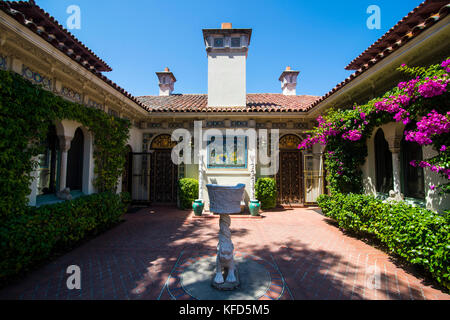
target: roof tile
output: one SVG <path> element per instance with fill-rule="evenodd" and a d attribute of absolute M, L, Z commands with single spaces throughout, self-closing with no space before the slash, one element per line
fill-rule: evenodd
<path fill-rule="evenodd" d="M 247 94 L 247 105 L 244 107 L 214 107 L 208 106 L 208 96 L 205 94 L 187 94 L 183 95 L 179 94 L 168 96 L 147 96 L 137 97 L 138 101 L 145 105 L 151 112 L 303 112 L 309 110 L 309 106 L 319 97 L 315 96 L 304 95 L 294 96 L 288 96 L 281 94 L 274 94 L 263 93 L 259 94 Z"/>

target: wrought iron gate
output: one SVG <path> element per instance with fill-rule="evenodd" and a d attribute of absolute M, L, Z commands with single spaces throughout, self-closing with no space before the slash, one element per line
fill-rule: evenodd
<path fill-rule="evenodd" d="M 301 204 L 304 202 L 302 188 L 303 190 L 303 179 L 301 161 L 301 154 L 298 150 L 293 151 L 289 150 L 290 151 L 280 151 L 280 167 L 277 175 L 278 195 L 278 204 Z"/>
<path fill-rule="evenodd" d="M 140 203 L 147 204 L 151 203 L 150 193 L 151 163 L 152 157 L 152 153 L 131 153 L 130 166 L 131 178 L 129 183 L 131 183 L 131 195 L 133 203 Z"/>
<path fill-rule="evenodd" d="M 173 163 L 171 157 L 171 149 L 167 150 L 155 150 L 152 156 L 151 167 L 150 199 L 153 203 L 176 204 L 177 200 L 178 174 L 178 166 Z"/>
<path fill-rule="evenodd" d="M 323 158 L 322 154 L 305 154 L 304 157 L 304 184 L 305 204 L 315 204 L 317 199 L 320 195 L 324 193 L 324 169 Z"/>

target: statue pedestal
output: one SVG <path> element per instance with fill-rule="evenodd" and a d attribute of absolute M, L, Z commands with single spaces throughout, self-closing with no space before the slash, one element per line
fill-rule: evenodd
<path fill-rule="evenodd" d="M 240 286 L 240 282 L 239 277 L 238 270 L 239 269 L 235 268 L 234 273 L 236 280 L 237 281 L 231 282 L 225 282 L 221 284 L 214 282 L 215 276 L 213 278 L 211 283 L 212 287 L 218 290 L 223 291 L 231 291 L 236 289 Z M 223 275 L 225 279 L 227 277 L 228 271 L 226 270 Z"/>
<path fill-rule="evenodd" d="M 231 239 L 231 229 L 230 231 L 231 219 L 230 214 L 240 212 L 240 203 L 243 198 L 245 185 L 241 184 L 234 187 L 212 185 L 207 185 L 210 202 L 210 211 L 215 213 L 220 214 L 220 221 L 219 242 L 217 248 L 216 271 L 212 281 L 212 286 L 219 290 L 235 290 L 240 284 L 238 272 L 235 265 L 234 256 L 234 246 Z"/>
<path fill-rule="evenodd" d="M 219 222 L 220 227 L 219 238 L 219 242 L 217 248 L 216 273 L 212 280 L 212 286 L 219 290 L 235 290 L 240 284 L 237 270 L 234 259 L 234 246 L 231 239 L 231 229 L 230 231 L 231 220 L 230 216 L 226 214 L 221 214 Z"/>

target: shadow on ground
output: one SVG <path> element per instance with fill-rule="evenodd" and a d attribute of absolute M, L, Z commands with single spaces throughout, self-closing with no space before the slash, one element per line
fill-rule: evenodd
<path fill-rule="evenodd" d="M 136 213 L 125 215 L 125 222 L 43 267 L 31 273 L 22 280 L 0 291 L 0 299 L 171 299 L 167 291 L 167 280 L 186 257 L 208 254 L 216 250 L 218 230 L 218 219 L 192 219 L 189 212 L 167 207 L 144 208 Z M 237 250 L 259 257 L 272 264 L 283 276 L 286 293 L 282 299 L 424 299 L 423 291 L 395 273 L 380 271 L 374 290 L 370 285 L 372 278 L 366 264 L 359 260 L 362 255 L 348 245 L 349 237 L 324 222 L 322 217 L 313 208 L 266 212 L 266 219 L 256 220 L 232 220 L 233 241 Z M 66 284 L 68 276 L 66 270 L 71 264 L 81 267 L 81 290 L 68 290 Z M 315 221 L 309 226 L 308 221 Z"/>

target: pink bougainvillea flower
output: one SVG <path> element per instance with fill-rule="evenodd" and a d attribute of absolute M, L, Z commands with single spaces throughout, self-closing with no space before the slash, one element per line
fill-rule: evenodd
<path fill-rule="evenodd" d="M 440 167 L 438 167 L 434 165 L 429 169 L 432 171 L 438 173 L 440 171 Z"/>
<path fill-rule="evenodd" d="M 431 163 L 430 165 L 429 163 L 425 161 L 421 161 L 419 164 L 419 167 L 423 168 L 427 167 L 431 167 Z"/>
<path fill-rule="evenodd" d="M 437 113 L 434 109 L 428 115 L 424 117 L 417 123 L 417 127 L 418 131 L 413 131 L 405 132 L 406 139 L 407 141 L 416 142 L 421 145 L 428 145 L 432 143 L 432 136 L 450 132 L 450 120 L 444 115 Z"/>
<path fill-rule="evenodd" d="M 435 190 L 436 186 L 434 185 L 430 185 L 430 190 Z"/>
<path fill-rule="evenodd" d="M 436 80 L 438 81 L 432 80 L 430 80 L 420 85 L 419 86 L 418 91 L 423 97 L 428 98 L 441 95 L 446 92 L 447 83 L 442 83 L 442 81 Z"/>
<path fill-rule="evenodd" d="M 445 145 L 442 145 L 440 149 L 440 152 L 445 152 L 447 148 Z"/>
<path fill-rule="evenodd" d="M 361 139 L 362 137 L 362 133 L 357 130 L 351 130 L 343 134 L 343 139 L 351 141 L 357 141 Z"/>
<path fill-rule="evenodd" d="M 445 72 L 450 72 L 450 59 L 446 59 L 448 60 L 444 60 L 441 65 L 442 67 L 443 68 L 447 71 Z"/>
<path fill-rule="evenodd" d="M 410 164 L 411 166 L 416 167 L 417 167 L 416 161 L 411 161 Z"/>

